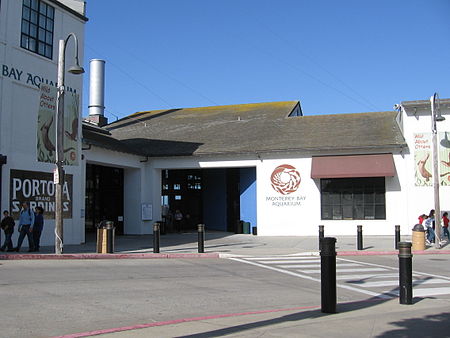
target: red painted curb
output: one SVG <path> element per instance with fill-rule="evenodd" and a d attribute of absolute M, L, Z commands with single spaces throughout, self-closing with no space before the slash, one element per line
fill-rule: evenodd
<path fill-rule="evenodd" d="M 337 254 L 339 256 L 360 256 L 381 255 L 398 255 L 399 251 L 338 251 Z M 412 251 L 413 254 L 418 255 L 422 255 L 443 254 L 450 254 L 450 250 L 419 250 L 415 251 Z"/>
<path fill-rule="evenodd" d="M 180 319 L 165 321 L 142 324 L 135 325 L 116 328 L 107 329 L 84 332 L 52 337 L 53 338 L 73 338 L 88 337 L 98 335 L 128 331 L 139 329 L 183 323 L 197 321 L 216 319 L 233 317 L 249 315 L 271 313 L 300 310 L 317 309 L 321 306 L 305 306 L 303 307 L 299 307 L 284 309 L 265 310 L 248 312 L 217 315 L 197 317 Z"/>
<path fill-rule="evenodd" d="M 215 319 L 235 317 L 249 315 L 272 313 L 291 311 L 297 311 L 315 309 L 321 308 L 321 306 L 315 305 L 310 306 L 306 306 L 282 309 L 277 309 L 254 311 L 239 313 L 224 314 L 180 319 L 156 322 L 144 324 L 140 324 L 122 327 L 90 331 L 51 337 L 52 338 L 72 338 L 91 337 L 91 336 L 128 331 L 153 327 L 169 325 L 198 321 Z M 385 302 L 385 299 L 373 298 L 368 300 L 343 302 L 339 304 L 355 304 L 367 302 Z"/>
<path fill-rule="evenodd" d="M 92 254 L 63 254 L 59 255 L 55 254 L 4 254 L 0 255 L 0 260 L 69 260 L 92 259 L 162 259 L 187 258 L 185 259 L 194 258 L 219 258 L 219 253 L 134 253 L 126 254 L 128 253 L 120 254 L 98 254 L 94 253 Z"/>

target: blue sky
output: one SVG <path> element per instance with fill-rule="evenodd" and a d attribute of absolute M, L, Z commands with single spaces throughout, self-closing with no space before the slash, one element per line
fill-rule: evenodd
<path fill-rule="evenodd" d="M 105 98 L 106 114 L 110 122 L 138 111 L 161 109 L 276 101 L 300 100 L 305 115 L 345 113 L 392 110 L 393 105 L 407 100 L 428 99 L 436 91 L 442 98 L 450 98 L 450 0 L 339 0 L 148 0 L 108 1 L 88 0 L 84 64 L 87 71 L 90 58 L 106 59 L 106 85 Z M 88 71 L 84 77 L 83 116 L 88 115 Z"/>

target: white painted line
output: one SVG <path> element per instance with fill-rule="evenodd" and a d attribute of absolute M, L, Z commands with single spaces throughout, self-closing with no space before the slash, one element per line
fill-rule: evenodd
<path fill-rule="evenodd" d="M 320 268 L 320 264 L 303 264 L 299 265 L 277 265 L 277 267 L 284 268 Z M 340 264 L 337 264 L 337 268 L 342 267 L 350 267 L 361 266 L 360 264 L 348 263 L 344 263 Z"/>
<path fill-rule="evenodd" d="M 391 274 L 352 274 L 354 275 L 347 274 L 343 274 L 336 277 L 337 280 L 354 280 L 363 279 L 382 278 L 386 278 L 399 277 L 399 273 L 393 273 Z"/>
<path fill-rule="evenodd" d="M 317 260 L 317 257 L 305 256 L 306 257 L 294 256 L 273 256 L 271 257 L 247 257 L 244 259 L 251 260 L 263 261 L 268 260 Z"/>
<path fill-rule="evenodd" d="M 384 281 L 370 282 L 358 284 L 358 286 L 363 287 L 368 287 L 366 288 L 373 287 L 396 286 L 399 286 L 399 281 L 397 280 L 393 280 L 391 281 Z M 417 280 L 413 281 L 413 286 L 419 286 L 431 284 L 446 284 L 450 283 L 446 280 L 440 279 L 432 279 L 428 280 Z"/>
<path fill-rule="evenodd" d="M 413 297 L 426 297 L 438 295 L 450 294 L 450 287 L 446 287 L 442 288 L 432 288 L 420 289 L 414 288 L 413 291 Z M 397 296 L 398 296 L 400 291 L 396 290 L 394 291 L 389 291 L 389 293 L 393 294 Z"/>
<path fill-rule="evenodd" d="M 320 263 L 321 261 L 316 259 L 312 259 L 310 260 L 277 260 L 265 261 L 261 261 L 261 263 L 268 264 L 283 264 L 290 263 L 288 264 L 295 263 Z"/>
<path fill-rule="evenodd" d="M 229 258 L 232 260 L 260 267 L 285 274 L 317 282 L 321 283 L 321 279 L 312 277 L 307 275 L 304 275 L 287 270 L 284 270 L 274 267 L 253 262 L 237 258 Z M 384 294 L 374 292 L 362 289 L 354 288 L 356 287 L 340 284 L 336 284 L 337 287 L 361 293 L 372 296 L 372 297 L 376 297 L 384 299 L 390 299 L 394 297 Z"/>
<path fill-rule="evenodd" d="M 359 268 L 355 269 L 336 269 L 337 274 L 338 273 L 343 272 L 359 272 L 378 271 L 385 271 L 388 269 L 380 268 Z M 321 273 L 321 270 L 319 269 L 317 270 L 299 270 L 299 272 L 310 274 Z"/>

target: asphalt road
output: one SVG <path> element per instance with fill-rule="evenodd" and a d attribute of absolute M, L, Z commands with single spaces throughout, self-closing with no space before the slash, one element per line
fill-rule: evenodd
<path fill-rule="evenodd" d="M 315 306 L 320 306 L 320 284 L 314 267 L 316 258 L 310 257 L 300 263 L 301 268 L 293 268 L 283 263 L 272 263 L 278 258 L 261 260 L 256 257 L 243 261 L 229 259 L 185 259 L 125 260 L 0 261 L 0 337 L 48 337 L 87 331 L 177 319 L 245 312 Z M 394 276 L 397 272 L 398 260 L 397 256 L 371 256 L 367 257 L 344 257 L 337 267 L 354 276 L 364 274 L 364 278 L 339 279 L 337 284 L 350 287 L 338 287 L 338 303 L 359 301 L 373 298 L 370 293 L 381 294 L 387 290 L 392 291 L 396 286 L 373 286 L 375 282 L 395 280 Z M 438 282 L 419 286 L 426 289 L 440 288 L 441 294 L 433 296 L 450 301 L 450 295 L 442 291 L 450 285 L 450 266 L 447 255 L 414 256 L 413 270 L 421 274 L 417 278 L 429 281 L 433 279 Z M 384 270 L 369 270 L 378 265 Z M 411 315 L 417 315 L 410 306 Z M 369 302 L 366 311 L 371 311 Z M 359 268 L 364 272 L 353 272 Z"/>

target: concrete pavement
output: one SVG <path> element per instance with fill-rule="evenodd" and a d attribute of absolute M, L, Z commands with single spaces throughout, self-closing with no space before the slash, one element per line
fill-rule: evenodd
<path fill-rule="evenodd" d="M 270 255 L 308 253 L 315 255 L 319 254 L 318 237 L 268 236 L 258 236 L 243 234 L 236 234 L 224 232 L 206 232 L 205 239 L 205 254 L 198 254 L 197 239 L 197 232 L 176 234 L 168 234 L 160 236 L 160 254 L 153 254 L 153 235 L 138 235 L 116 236 L 115 243 L 115 254 L 96 254 L 96 244 L 94 236 L 88 237 L 86 243 L 78 245 L 65 245 L 62 256 L 53 255 L 54 251 L 54 246 L 43 247 L 39 253 L 28 253 L 26 248 L 22 248 L 22 252 L 0 253 L 0 260 L 5 259 L 73 259 L 156 258 L 187 258 L 238 257 L 244 255 Z M 366 255 L 397 254 L 394 242 L 394 236 L 363 236 L 363 250 L 357 250 L 357 243 L 356 236 L 337 236 L 336 250 L 339 255 Z M 417 254 L 450 254 L 450 247 L 446 243 L 440 250 L 430 246 L 424 251 L 413 252 Z M 411 241 L 411 236 L 402 236 L 401 241 Z"/>
<path fill-rule="evenodd" d="M 397 299 L 386 300 L 370 299 L 364 301 L 343 303 L 338 304 L 336 314 L 326 314 L 321 312 L 320 306 L 304 307 L 289 309 L 275 309 L 271 310 L 181 319 L 163 322 L 159 322 L 87 332 L 82 332 L 59 337 L 69 338 L 97 336 L 106 337 L 193 337 L 301 337 L 341 337 L 346 338 L 359 337 L 450 337 L 449 308 L 450 300 L 428 299 L 415 299 L 414 305 L 400 305 Z"/>

